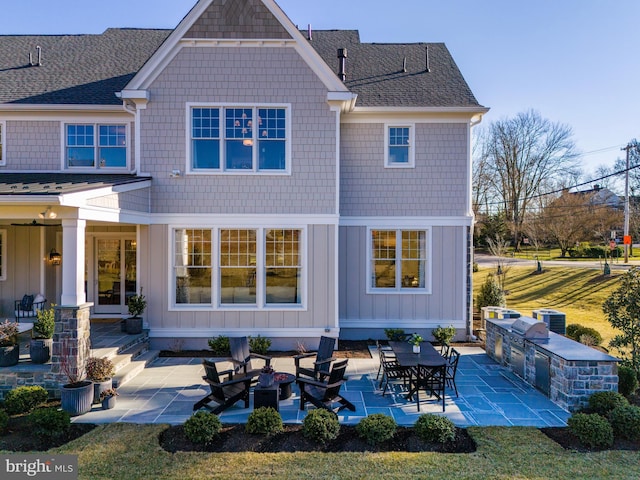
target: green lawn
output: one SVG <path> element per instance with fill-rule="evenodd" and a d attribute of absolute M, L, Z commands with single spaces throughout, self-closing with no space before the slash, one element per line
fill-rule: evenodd
<path fill-rule="evenodd" d="M 534 309 L 551 308 L 565 313 L 567 317 L 567 324 L 576 323 L 595 328 L 604 337 L 603 346 L 607 346 L 610 339 L 615 335 L 615 331 L 607 321 L 602 309 L 603 302 L 618 286 L 621 273 L 614 270 L 611 276 L 605 278 L 599 270 L 585 268 L 569 267 L 544 267 L 543 273 L 536 275 L 534 266 L 511 266 L 507 273 L 505 288 L 509 293 L 507 297 L 507 307 L 518 311 L 524 315 L 531 316 Z M 495 272 L 495 269 L 486 267 L 474 273 L 474 300 L 488 273 Z"/>
<path fill-rule="evenodd" d="M 80 471 L 79 479 L 238 479 L 261 478 L 296 479 L 421 479 L 426 478 L 459 479 L 636 479 L 640 478 L 640 452 L 612 451 L 585 454 L 564 450 L 536 429 L 515 427 L 469 428 L 478 445 L 478 451 L 472 454 L 406 453 L 289 453 L 275 454 L 253 453 L 167 453 L 158 446 L 158 435 L 165 427 L 160 425 L 111 424 L 99 427 L 83 437 L 53 452 L 79 455 Z"/>

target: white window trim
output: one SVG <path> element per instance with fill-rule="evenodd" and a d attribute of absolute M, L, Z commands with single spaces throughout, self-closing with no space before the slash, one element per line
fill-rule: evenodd
<path fill-rule="evenodd" d="M 367 243 L 366 252 L 366 294 L 401 295 L 423 295 L 432 293 L 432 228 L 425 226 L 404 226 L 400 227 L 382 226 L 368 226 L 366 232 L 366 239 Z M 377 288 L 373 287 L 372 274 L 372 249 L 371 234 L 372 230 L 390 230 L 395 231 L 397 236 L 402 231 L 412 230 L 426 232 L 426 240 L 427 244 L 426 248 L 425 257 L 425 288 L 403 288 L 398 282 L 396 288 Z M 396 269 L 396 277 L 399 278 L 400 274 L 398 269 Z M 396 252 L 396 262 L 400 258 Z"/>
<path fill-rule="evenodd" d="M 291 176 L 292 150 L 292 109 L 290 103 L 275 103 L 271 104 L 263 103 L 228 103 L 222 102 L 218 103 L 206 102 L 187 102 L 185 115 L 186 123 L 185 130 L 186 152 L 186 159 L 185 172 L 189 175 L 256 175 Z M 285 121 L 286 134 L 285 153 L 285 169 L 281 170 L 258 170 L 258 163 L 257 150 L 253 148 L 253 168 L 250 170 L 225 170 L 224 142 L 225 138 L 221 132 L 220 141 L 221 144 L 220 169 L 194 169 L 192 166 L 192 127 L 191 129 L 192 121 L 191 112 L 192 108 L 220 108 L 222 113 L 224 108 L 249 108 L 256 110 L 259 108 L 282 108 L 286 110 Z M 220 130 L 224 130 L 224 115 L 220 115 L 220 121 L 221 125 Z"/>
<path fill-rule="evenodd" d="M 1 145 L 0 152 L 1 155 L 0 160 L 0 166 L 5 166 L 7 162 L 6 155 L 6 121 L 0 119 L 0 147 Z"/>
<path fill-rule="evenodd" d="M 1 259 L 0 270 L 0 281 L 5 281 L 7 278 L 7 229 L 0 229 L 0 245 L 1 243 L 0 250 Z"/>
<path fill-rule="evenodd" d="M 384 168 L 415 168 L 415 123 L 406 122 L 408 123 L 384 123 Z M 389 158 L 389 129 L 393 127 L 398 128 L 409 128 L 409 142 L 408 161 L 406 164 L 398 163 L 390 163 Z"/>
<path fill-rule="evenodd" d="M 195 225 L 169 225 L 169 267 L 170 271 L 169 280 L 169 311 L 263 311 L 307 311 L 308 275 L 307 225 L 277 225 L 254 226 L 240 225 L 209 226 Z M 210 229 L 212 233 L 212 285 L 211 304 L 176 304 L 175 299 L 175 275 L 174 271 L 175 259 L 175 231 L 182 229 Z M 256 230 L 257 243 L 256 250 L 256 304 L 221 304 L 220 299 L 220 231 L 227 229 Z M 301 275 L 300 286 L 300 296 L 301 302 L 297 304 L 266 304 L 266 278 L 265 255 L 266 231 L 272 229 L 300 230 Z"/>
<path fill-rule="evenodd" d="M 63 170 L 83 173 L 94 173 L 98 172 L 111 173 L 118 173 L 129 172 L 131 169 L 131 149 L 132 145 L 131 132 L 131 122 L 126 120 L 106 118 L 94 119 L 96 118 L 86 119 L 79 118 L 66 120 L 60 122 L 61 134 L 61 167 Z M 72 167 L 67 165 L 66 151 L 67 145 L 67 139 L 66 137 L 68 125 L 92 125 L 94 128 L 94 153 L 95 165 L 92 167 Z M 125 167 L 100 167 L 98 160 L 99 138 L 99 126 L 106 125 L 121 125 L 125 126 L 126 143 L 125 150 L 126 163 Z"/>

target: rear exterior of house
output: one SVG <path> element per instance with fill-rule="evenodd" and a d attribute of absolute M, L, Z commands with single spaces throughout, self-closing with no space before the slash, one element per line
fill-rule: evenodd
<path fill-rule="evenodd" d="M 293 348 L 298 343 L 312 344 L 321 335 L 355 339 L 384 338 L 384 327 L 427 333 L 437 325 L 455 325 L 461 338 L 471 334 L 471 184 L 470 129 L 488 111 L 477 102 L 443 44 L 362 44 L 357 31 L 299 32 L 273 0 L 200 0 L 174 30 L 110 29 L 100 35 L 60 36 L 0 36 L 0 82 L 10 87 L 0 93 L 0 316 L 13 317 L 14 302 L 26 294 L 42 293 L 51 303 L 90 311 L 91 317 L 127 317 L 127 299 L 142 288 L 150 304 L 143 318 L 155 347 L 203 348 L 212 336 L 262 335 L 273 339 L 275 348 Z M 60 267 L 49 260 L 56 251 L 63 255 Z"/>

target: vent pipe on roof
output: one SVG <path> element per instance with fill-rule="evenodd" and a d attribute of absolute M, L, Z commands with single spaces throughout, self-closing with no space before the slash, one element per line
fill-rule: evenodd
<path fill-rule="evenodd" d="M 426 46 L 426 67 L 425 71 L 428 72 L 430 72 L 430 67 L 429 52 L 429 48 L 430 47 Z"/>
<path fill-rule="evenodd" d="M 339 60 L 339 66 L 338 77 L 343 81 L 347 80 L 346 79 L 346 70 L 345 70 L 347 54 L 347 49 L 345 48 L 339 48 L 337 51 L 337 56 Z"/>
<path fill-rule="evenodd" d="M 34 66 L 32 55 L 32 53 L 30 50 L 28 57 L 29 55 L 29 66 Z"/>
<path fill-rule="evenodd" d="M 402 70 L 405 74 L 407 71 L 407 60 L 406 55 L 403 60 L 403 66 Z"/>
<path fill-rule="evenodd" d="M 41 50 L 41 46 L 36 46 L 36 48 L 38 56 L 37 62 L 37 66 L 41 66 L 42 64 Z"/>
<path fill-rule="evenodd" d="M 311 24 L 308 24 L 308 40 L 311 41 L 312 41 L 312 31 Z"/>

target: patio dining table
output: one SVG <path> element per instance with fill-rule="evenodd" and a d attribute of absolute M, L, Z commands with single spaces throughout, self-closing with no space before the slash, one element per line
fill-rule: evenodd
<path fill-rule="evenodd" d="M 396 360 L 399 366 L 407 369 L 409 373 L 409 377 L 410 388 L 406 398 L 411 399 L 415 393 L 419 409 L 418 386 L 417 377 L 414 382 L 413 376 L 417 374 L 417 369 L 418 365 L 430 370 L 429 377 L 435 380 L 442 376 L 444 379 L 444 374 L 446 367 L 446 359 L 428 342 L 421 342 L 420 347 L 420 353 L 413 353 L 413 346 L 407 342 L 390 341 L 389 344 L 396 356 Z M 440 399 L 440 394 L 431 387 L 431 393 Z M 444 387 L 441 391 L 444 411 Z"/>

